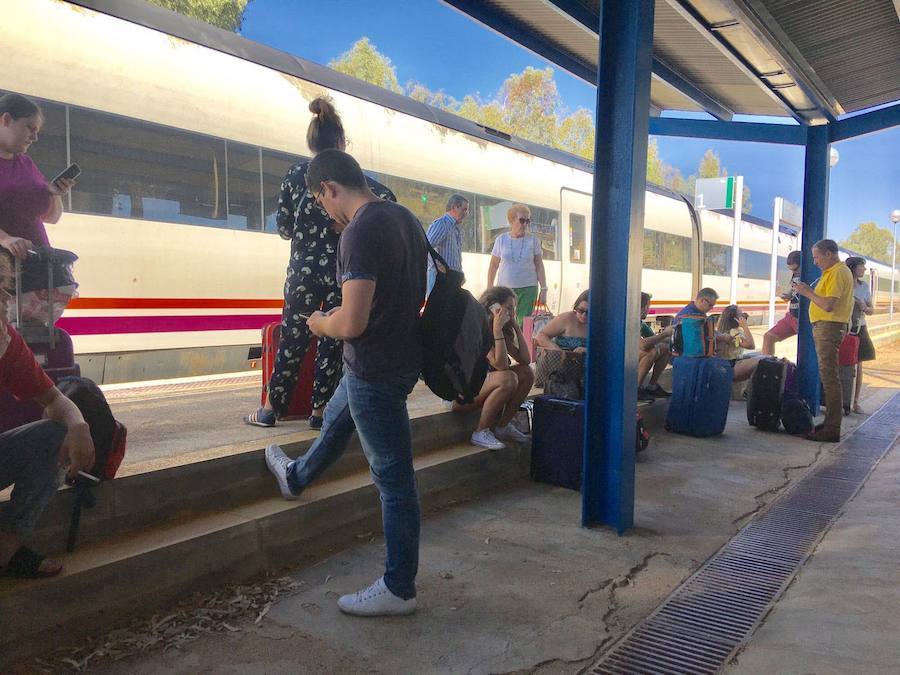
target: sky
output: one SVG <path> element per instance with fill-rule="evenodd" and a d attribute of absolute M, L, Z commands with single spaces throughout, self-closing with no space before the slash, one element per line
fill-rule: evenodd
<path fill-rule="evenodd" d="M 438 0 L 252 0 L 248 7 L 241 32 L 245 37 L 324 65 L 348 50 L 363 35 L 394 63 L 401 86 L 413 80 L 460 99 L 471 92 L 489 100 L 508 76 L 528 67 L 544 68 L 551 64 Z M 900 127 L 836 144 L 841 159 L 831 172 L 828 235 L 838 240 L 845 239 L 859 223 L 871 221 L 890 229 L 889 212 L 900 207 Z M 751 190 L 752 214 L 771 221 L 774 197 L 782 196 L 798 204 L 803 200 L 803 149 L 789 146 L 659 137 L 660 157 L 687 176 L 695 172 L 705 149 L 713 148 L 731 175 L 743 175 Z M 553 65 L 560 96 L 569 112 L 584 107 L 594 111 L 596 94 L 593 86 Z"/>

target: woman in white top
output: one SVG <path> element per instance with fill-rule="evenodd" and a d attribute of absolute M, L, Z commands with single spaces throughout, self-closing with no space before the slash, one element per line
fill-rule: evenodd
<path fill-rule="evenodd" d="M 493 287 L 499 270 L 497 285 L 511 288 L 516 296 L 516 321 L 521 327 L 525 317 L 532 313 L 536 303 L 546 305 L 546 280 L 540 241 L 533 235 L 525 233 L 531 222 L 530 208 L 522 204 L 514 204 L 508 211 L 507 216 L 511 231 L 499 235 L 493 246 L 488 272 L 487 287 Z"/>
<path fill-rule="evenodd" d="M 853 256 L 847 258 L 845 262 L 853 274 L 855 279 L 854 292 L 854 308 L 851 320 L 850 332 L 859 336 L 859 346 L 855 388 L 852 404 L 845 401 L 845 409 L 850 408 L 855 413 L 864 413 L 859 403 L 862 378 L 862 362 L 875 359 L 876 355 L 874 346 L 868 332 L 866 317 L 874 313 L 871 291 L 868 284 L 864 278 L 866 274 L 866 262 L 864 258 Z"/>

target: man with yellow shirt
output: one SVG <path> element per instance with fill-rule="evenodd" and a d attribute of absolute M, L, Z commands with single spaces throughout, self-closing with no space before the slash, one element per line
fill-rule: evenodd
<path fill-rule="evenodd" d="M 854 300 L 854 281 L 851 270 L 839 259 L 837 242 L 825 238 L 813 246 L 813 260 L 823 273 L 814 290 L 806 283 L 796 282 L 792 285 L 797 293 L 809 299 L 809 319 L 813 326 L 813 337 L 817 355 L 820 377 L 824 391 L 826 411 L 824 423 L 818 426 L 807 438 L 818 442 L 839 442 L 843 408 L 838 356 L 841 342 L 847 330 L 847 325 L 851 317 Z"/>

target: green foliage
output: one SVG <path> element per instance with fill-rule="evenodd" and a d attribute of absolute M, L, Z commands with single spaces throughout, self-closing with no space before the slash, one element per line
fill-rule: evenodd
<path fill-rule="evenodd" d="M 384 55 L 369 41 L 368 37 L 363 37 L 355 43 L 350 50 L 328 64 L 330 68 L 397 93 L 403 93 L 397 79 L 396 70 L 389 58 Z"/>
<path fill-rule="evenodd" d="M 889 229 L 879 227 L 876 223 L 870 221 L 858 225 L 849 238 L 841 242 L 840 245 L 868 257 L 883 261 L 890 260 L 893 238 L 892 233 Z"/>
<path fill-rule="evenodd" d="M 236 31 L 241 28 L 244 13 L 248 4 L 252 0 L 148 0 L 152 3 L 175 12 L 197 19 L 226 30 Z"/>

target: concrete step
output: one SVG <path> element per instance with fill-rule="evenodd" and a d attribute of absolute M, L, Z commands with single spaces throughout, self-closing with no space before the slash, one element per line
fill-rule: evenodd
<path fill-rule="evenodd" d="M 212 586 L 240 581 L 307 562 L 329 551 L 352 543 L 358 535 L 381 530 L 380 502 L 368 471 L 357 468 L 310 487 L 298 501 L 289 502 L 277 497 L 274 480 L 268 475 L 265 496 L 226 508 L 187 515 L 151 526 L 138 527 L 130 534 L 112 536 L 80 546 L 74 553 L 61 556 L 66 570 L 56 578 L 32 581 L 0 579 L 0 669 L 34 654 L 44 653 L 83 635 L 99 633 L 138 615 L 148 614 Z M 414 461 L 423 511 L 495 490 L 528 475 L 528 446 L 510 446 L 500 451 L 489 451 L 464 443 L 418 453 Z"/>
<path fill-rule="evenodd" d="M 267 443 L 277 442 L 289 456 L 296 457 L 305 453 L 318 433 L 305 431 L 205 451 L 203 460 L 190 456 L 179 458 L 164 468 L 150 467 L 145 471 L 118 477 L 93 489 L 97 502 L 94 508 L 83 511 L 78 538 L 79 546 L 111 538 L 119 538 L 166 522 L 234 509 L 272 495 L 272 478 L 265 465 L 264 453 Z M 468 440 L 477 422 L 477 416 L 443 412 L 420 415 L 411 419 L 414 452 L 418 455 Z M 59 492 L 42 515 L 34 536 L 29 542 L 38 550 L 54 554 L 64 550 L 74 501 L 74 492 L 65 488 Z M 346 452 L 327 472 L 328 480 L 346 476 L 365 469 L 367 465 L 355 433 Z"/>

